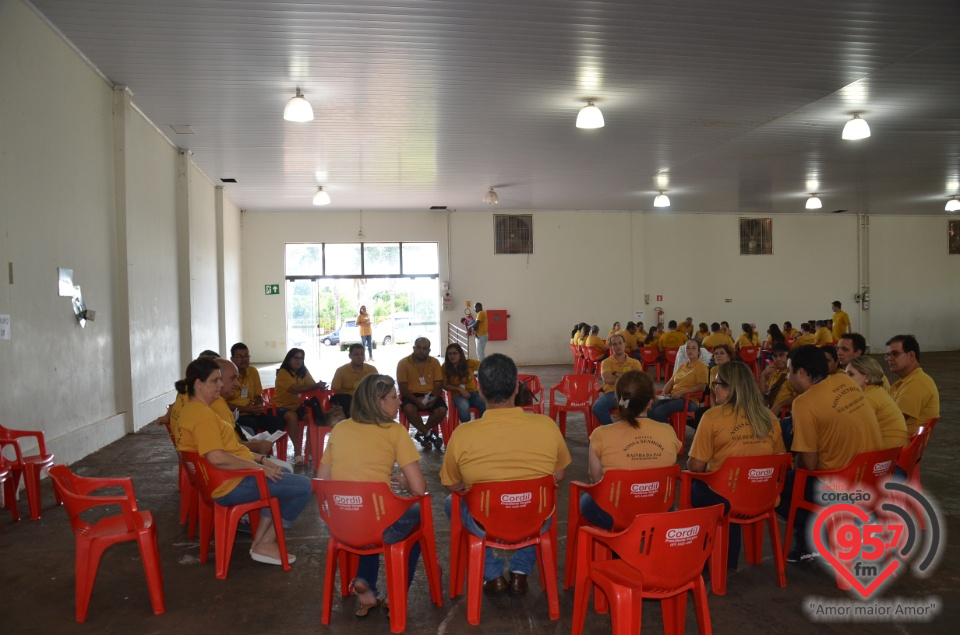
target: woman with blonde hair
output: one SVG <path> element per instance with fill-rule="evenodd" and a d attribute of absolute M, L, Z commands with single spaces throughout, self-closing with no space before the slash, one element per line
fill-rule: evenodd
<path fill-rule="evenodd" d="M 751 370 L 744 363 L 732 361 L 721 364 L 711 387 L 716 405 L 705 413 L 697 429 L 689 454 L 687 468 L 694 472 L 715 471 L 727 457 L 768 455 L 786 452 L 779 421 L 766 404 Z M 694 480 L 691 489 L 691 501 L 694 507 L 704 507 L 721 503 L 728 514 L 730 507 L 729 501 L 717 494 L 703 482 Z M 729 523 L 728 569 L 736 569 L 740 553 L 741 531 L 739 524 Z"/>
<path fill-rule="evenodd" d="M 903 447 L 907 445 L 909 441 L 907 426 L 903 414 L 888 392 L 883 386 L 884 374 L 881 366 L 875 359 L 865 356 L 851 358 L 846 368 L 846 374 L 850 377 L 862 388 L 867 401 L 875 412 L 879 425 L 884 448 Z"/>
<path fill-rule="evenodd" d="M 676 463 L 677 455 L 682 446 L 671 426 L 648 418 L 647 409 L 655 394 L 654 384 L 647 373 L 637 370 L 631 370 L 622 374 L 616 382 L 614 391 L 619 421 L 598 427 L 591 435 L 588 456 L 590 482 L 598 482 L 607 469 L 635 470 L 670 466 Z M 613 519 L 597 505 L 586 492 L 580 499 L 581 515 L 593 525 L 608 530 L 613 528 Z"/>

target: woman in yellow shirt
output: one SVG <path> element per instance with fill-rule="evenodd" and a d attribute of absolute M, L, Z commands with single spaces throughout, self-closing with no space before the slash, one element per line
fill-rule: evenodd
<path fill-rule="evenodd" d="M 708 370 L 706 365 L 700 357 L 700 344 L 695 340 L 689 340 L 685 346 L 688 361 L 680 366 L 663 388 L 661 398 L 650 409 L 650 418 L 668 424 L 670 415 L 685 411 L 686 395 L 690 393 L 701 393 L 705 390 L 708 379 Z M 700 402 L 696 399 L 691 399 L 690 404 L 695 408 Z"/>
<path fill-rule="evenodd" d="M 338 423 L 330 434 L 318 471 L 318 478 L 325 480 L 392 483 L 416 496 L 426 494 L 426 483 L 418 463 L 420 455 L 405 428 L 395 423 L 400 403 L 394 380 L 386 375 L 375 374 L 364 377 L 356 388 L 351 409 L 351 418 Z M 357 594 L 360 605 L 356 613 L 357 618 L 366 617 L 370 611 L 381 605 L 377 590 L 379 566 L 379 554 L 360 556 L 357 574 L 351 584 L 352 590 Z M 391 545 L 404 539 L 419 526 L 420 516 L 419 504 L 415 504 L 383 533 L 384 542 Z M 417 542 L 410 550 L 408 564 L 408 586 L 412 583 L 420 555 L 420 546 Z M 394 465 L 399 466 L 400 472 L 394 473 Z"/>
<path fill-rule="evenodd" d="M 710 331 L 708 325 L 705 323 L 700 323 L 697 331 L 694 335 L 693 339 L 696 339 L 702 343 L 703 339 L 710 335 Z"/>
<path fill-rule="evenodd" d="M 883 388 L 884 373 L 880 365 L 875 359 L 865 356 L 851 358 L 846 368 L 846 374 L 854 380 L 862 388 L 867 401 L 873 408 L 877 418 L 883 443 L 884 449 L 907 446 L 909 439 L 907 425 L 903 414 L 887 390 Z"/>
<path fill-rule="evenodd" d="M 442 365 L 444 388 L 451 393 L 453 404 L 457 410 L 460 422 L 466 422 L 471 420 L 470 408 L 477 408 L 479 413 L 477 418 L 482 417 L 486 407 L 486 403 L 480 396 L 474 374 L 481 363 L 474 359 L 468 359 L 459 343 L 452 343 L 446 348 L 444 361 Z"/>
<path fill-rule="evenodd" d="M 316 382 L 304 364 L 305 351 L 298 348 L 292 348 L 287 353 L 276 375 L 274 398 L 274 403 L 278 410 L 278 415 L 283 417 L 289 438 L 294 441 L 294 465 L 302 465 L 303 461 L 301 446 L 302 437 L 300 425 L 300 421 L 303 417 L 297 411 L 301 406 L 301 394 L 313 390 L 326 391 L 326 382 Z"/>
<path fill-rule="evenodd" d="M 609 332 L 607 338 L 608 344 L 610 339 L 614 334 L 618 333 L 622 330 L 620 321 L 615 321 L 612 328 Z"/>
<path fill-rule="evenodd" d="M 742 347 L 750 347 L 755 346 L 754 341 L 754 333 L 753 329 L 749 323 L 742 323 L 741 326 L 743 332 L 735 342 L 735 351 L 739 351 Z"/>
<path fill-rule="evenodd" d="M 366 350 L 369 361 L 374 361 L 373 355 L 372 334 L 372 326 L 371 319 L 366 309 L 365 305 L 361 305 L 359 313 L 355 321 L 359 329 L 361 339 L 361 343 Z"/>

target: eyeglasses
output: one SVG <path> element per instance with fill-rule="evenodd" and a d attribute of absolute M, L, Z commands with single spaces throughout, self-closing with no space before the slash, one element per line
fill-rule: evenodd
<path fill-rule="evenodd" d="M 728 388 L 729 384 L 727 382 L 720 380 L 715 380 L 712 384 L 713 388 L 723 387 L 724 388 Z"/>
<path fill-rule="evenodd" d="M 884 359 L 891 359 L 891 358 L 895 359 L 901 355 L 906 354 L 902 351 L 895 350 L 893 351 L 889 351 L 884 354 Z"/>

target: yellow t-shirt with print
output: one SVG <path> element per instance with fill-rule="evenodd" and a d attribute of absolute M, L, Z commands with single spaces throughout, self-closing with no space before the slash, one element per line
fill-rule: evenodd
<path fill-rule="evenodd" d="M 679 348 L 685 345 L 689 338 L 684 334 L 678 331 L 667 331 L 660 336 L 659 342 L 659 346 L 663 348 Z"/>
<path fill-rule="evenodd" d="M 358 384 L 364 377 L 378 373 L 377 369 L 373 366 L 369 364 L 363 363 L 361 369 L 357 370 L 353 368 L 352 364 L 348 363 L 340 367 L 336 370 L 333 378 L 330 387 L 336 394 L 353 396 Z"/>
<path fill-rule="evenodd" d="M 874 385 L 869 385 L 864 388 L 865 396 L 873 408 L 877 418 L 883 443 L 885 449 L 897 447 L 905 447 L 909 441 L 906 421 L 903 414 L 887 391 L 880 386 Z"/>
<path fill-rule="evenodd" d="M 590 450 L 599 457 L 603 472 L 611 469 L 632 470 L 666 467 L 676 464 L 677 454 L 682 446 L 672 426 L 646 418 L 638 419 L 639 427 L 635 428 L 625 421 L 620 421 L 596 428 L 589 438 Z"/>
<path fill-rule="evenodd" d="M 337 424 L 329 435 L 321 463 L 330 467 L 333 480 L 389 483 L 395 465 L 401 468 L 420 460 L 420 455 L 406 429 L 397 423 L 367 424 L 357 422 L 351 419 L 347 419 Z"/>
<path fill-rule="evenodd" d="M 180 393 L 178 392 L 174 402 L 169 409 L 170 430 L 174 439 L 179 439 L 179 424 L 182 411 L 185 405 L 190 401 L 190 397 L 185 393 Z"/>
<path fill-rule="evenodd" d="M 640 361 L 627 355 L 623 364 L 619 363 L 613 355 L 604 360 L 601 364 L 601 375 L 609 373 L 617 373 L 618 377 L 624 373 L 633 370 L 642 371 L 642 365 Z M 603 383 L 601 390 L 604 394 L 615 390 L 615 384 Z"/>
<path fill-rule="evenodd" d="M 222 450 L 239 458 L 254 461 L 253 453 L 239 442 L 233 425 L 222 419 L 209 407 L 198 401 L 191 401 L 185 405 L 180 415 L 179 434 L 177 446 L 180 451 L 195 452 L 203 456 L 214 450 Z M 222 497 L 234 489 L 241 482 L 242 476 L 225 481 L 212 492 L 214 498 Z"/>
<path fill-rule="evenodd" d="M 689 452 L 689 456 L 707 463 L 706 471 L 713 471 L 719 468 L 725 459 L 732 457 L 768 455 L 786 452 L 779 421 L 775 422 L 768 436 L 761 438 L 757 437 L 753 427 L 745 417 L 738 415 L 734 407 L 730 405 L 712 407 L 702 417 Z"/>

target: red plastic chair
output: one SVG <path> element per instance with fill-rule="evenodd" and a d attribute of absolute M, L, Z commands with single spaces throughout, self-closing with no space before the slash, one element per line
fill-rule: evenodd
<path fill-rule="evenodd" d="M 437 606 L 442 606 L 442 591 L 429 494 L 417 497 L 401 497 L 393 493 L 387 483 L 334 481 L 313 479 L 312 486 L 318 502 L 320 516 L 330 529 L 327 551 L 323 590 L 322 624 L 328 625 L 331 618 L 336 571 L 339 563 L 342 596 L 349 595 L 349 581 L 353 579 L 359 565 L 359 556 L 383 553 L 386 567 L 387 593 L 390 600 L 390 615 L 391 633 L 402 633 L 406 628 L 408 561 L 410 549 L 419 541 L 429 586 L 431 599 Z M 420 503 L 420 526 L 401 542 L 387 545 L 383 543 L 382 533 L 416 503 Z"/>
<path fill-rule="evenodd" d="M 678 454 L 684 454 L 686 441 L 686 429 L 688 421 L 692 420 L 695 416 L 696 408 L 690 409 L 691 403 L 695 398 L 699 403 L 703 398 L 703 392 L 688 393 L 684 397 L 684 410 L 670 415 L 671 424 L 677 436 L 681 443 L 681 447 Z"/>
<path fill-rule="evenodd" d="M 760 350 L 759 347 L 753 346 L 746 346 L 740 348 L 737 354 L 739 358 L 742 362 L 750 367 L 756 377 L 759 377 L 758 359 Z"/>
<path fill-rule="evenodd" d="M 582 372 L 586 374 L 599 374 L 601 360 L 605 357 L 607 350 L 590 346 L 581 347 L 585 360 Z"/>
<path fill-rule="evenodd" d="M 25 483 L 31 520 L 39 520 L 41 516 L 41 477 L 43 470 L 53 465 L 55 455 L 47 452 L 44 433 L 40 431 L 33 431 L 9 429 L 0 424 L 0 449 L 6 446 L 14 448 L 15 458 L 6 460 L 6 465 L 11 474 L 11 478 L 6 487 L 10 488 L 14 493 L 18 490 L 21 477 Z M 38 454 L 25 455 L 22 450 L 20 439 L 34 438 L 38 446 Z M 56 499 L 58 504 L 62 502 L 55 488 Z M 10 501 L 10 505 L 16 506 L 16 500 L 14 496 Z"/>
<path fill-rule="evenodd" d="M 656 381 L 661 381 L 662 373 L 663 369 L 665 372 L 664 364 L 660 359 L 660 350 L 654 347 L 640 347 L 639 351 L 642 367 L 645 373 L 652 366 L 655 372 Z"/>
<path fill-rule="evenodd" d="M 85 621 L 102 554 L 109 546 L 122 542 L 137 541 L 147 581 L 154 615 L 165 613 L 162 574 L 159 555 L 156 524 L 150 511 L 139 511 L 131 478 L 87 478 L 74 475 L 66 466 L 58 465 L 49 469 L 51 480 L 63 501 L 76 537 L 76 620 L 81 623 Z M 80 517 L 83 512 L 100 506 L 119 506 L 122 513 L 101 518 L 91 526 Z M 104 496 L 90 496 L 91 492 L 107 487 L 123 487 L 124 495 Z"/>
<path fill-rule="evenodd" d="M 585 374 L 563 375 L 558 384 L 550 389 L 549 398 L 549 415 L 558 423 L 561 433 L 565 438 L 566 432 L 566 417 L 568 412 L 579 412 L 583 413 L 588 436 L 596 426 L 592 413 L 592 406 L 598 395 L 597 380 L 596 376 Z M 557 392 L 567 397 L 565 403 L 558 403 L 556 399 Z"/>
<path fill-rule="evenodd" d="M 591 525 L 580 515 L 580 501 L 582 493 L 589 493 L 598 506 L 614 519 L 613 531 L 621 531 L 627 528 L 638 514 L 666 512 L 674 505 L 676 479 L 680 476 L 679 464 L 667 467 L 638 470 L 607 470 L 599 482 L 591 484 L 576 481 L 570 482 L 570 498 L 568 512 L 566 557 L 564 571 L 564 589 L 569 589 L 574 582 L 576 559 L 576 549 L 579 527 Z"/>
<path fill-rule="evenodd" d="M 906 472 L 906 478 L 904 483 L 917 491 L 922 493 L 922 486 L 920 478 L 920 463 L 938 419 L 934 418 L 924 425 L 919 427 L 906 446 L 902 448 L 896 466 Z M 911 498 L 904 496 L 895 496 L 899 501 L 902 508 L 906 509 L 915 505 Z M 919 511 L 916 515 L 918 525 L 921 530 L 925 530 L 925 514 Z"/>
<path fill-rule="evenodd" d="M 278 409 L 274 402 L 275 390 L 273 387 L 263 389 L 261 396 L 263 403 L 263 409 L 264 413 L 271 412 L 274 416 L 278 416 Z M 282 460 L 286 460 L 287 456 L 288 435 L 284 435 L 276 441 L 276 456 Z"/>
<path fill-rule="evenodd" d="M 635 635 L 641 632 L 642 598 L 660 599 L 665 633 L 683 635 L 685 626 L 687 591 L 693 591 L 695 609 L 700 633 L 712 634 L 705 582 L 702 577 L 703 566 L 712 551 L 723 512 L 722 504 L 710 507 L 638 516 L 628 529 L 618 533 L 611 533 L 589 527 L 580 527 L 577 552 L 577 569 L 572 634 L 582 634 L 591 587 L 595 584 L 611 603 L 612 635 Z M 595 560 L 591 557 L 598 544 L 620 556 L 617 560 Z"/>
<path fill-rule="evenodd" d="M 763 523 L 767 521 L 779 587 L 786 587 L 785 560 L 782 550 L 775 507 L 782 492 L 786 475 L 792 461 L 791 453 L 727 458 L 717 471 L 697 473 L 684 470 L 681 477 L 680 509 L 691 509 L 691 486 L 693 480 L 704 481 L 714 492 L 730 501 L 730 514 L 724 517 L 710 561 L 710 570 L 712 590 L 716 595 L 725 595 L 728 559 L 729 523 L 743 525 L 744 539 L 747 563 L 759 565 L 762 559 Z"/>
<path fill-rule="evenodd" d="M 570 343 L 570 347 L 573 355 L 574 369 L 575 373 L 582 373 L 583 371 L 584 358 L 581 353 L 580 348 L 577 344 Z"/>
<path fill-rule="evenodd" d="M 306 441 L 304 452 L 304 464 L 311 463 L 315 473 L 319 469 L 319 465 L 322 458 L 326 436 L 333 430 L 333 426 L 319 426 L 314 424 L 314 416 L 312 408 L 305 408 L 306 418 Z M 336 393 L 331 390 L 323 391 L 315 390 L 301 393 L 301 403 L 311 398 L 317 398 L 324 413 L 329 412 L 331 405 L 330 398 Z"/>
<path fill-rule="evenodd" d="M 664 380 L 668 380 L 672 377 L 679 349 L 680 348 L 664 348 L 663 353 L 665 359 L 662 363 L 664 368 Z"/>
<path fill-rule="evenodd" d="M 860 500 L 857 505 L 864 511 L 870 513 L 881 497 L 877 495 L 881 490 L 881 486 L 892 474 L 901 448 L 893 448 L 867 453 L 862 453 L 855 456 L 847 467 L 836 470 L 809 471 L 801 468 L 796 469 L 791 501 L 784 538 L 783 552 L 784 558 L 788 554 L 797 510 L 804 509 L 816 515 L 826 508 L 805 500 L 804 494 L 808 478 L 827 479 L 831 482 L 839 482 L 843 484 L 846 491 L 866 490 L 872 494 L 870 501 Z M 841 513 L 830 514 L 828 535 L 836 535 L 836 529 L 852 519 Z M 848 590 L 852 587 L 838 571 L 836 575 L 838 588 Z"/>
<path fill-rule="evenodd" d="M 178 489 L 180 493 L 180 513 L 179 524 L 187 526 L 189 538 L 194 538 L 196 534 L 196 529 L 199 522 L 199 494 L 190 481 L 187 471 L 178 458 Z M 163 424 L 167 431 L 176 452 L 176 441 L 172 432 L 169 421 Z"/>
<path fill-rule="evenodd" d="M 555 512 L 556 484 L 551 474 L 537 479 L 473 484 L 467 492 L 455 492 L 452 497 L 450 538 L 451 560 L 451 599 L 463 593 L 465 574 L 467 578 L 467 619 L 470 624 L 478 626 L 480 619 L 485 549 L 489 546 L 496 549 L 514 550 L 532 545 L 536 547 L 541 584 L 547 595 L 550 620 L 558 620 L 560 615 L 557 581 L 557 520 Z M 481 538 L 473 535 L 462 526 L 461 507 L 464 503 L 472 517 L 485 528 L 486 538 Z M 549 529 L 543 532 L 544 524 L 551 520 Z"/>
<path fill-rule="evenodd" d="M 0 457 L 0 486 L 3 486 L 3 491 L 4 501 L 3 508 L 12 510 L 12 521 L 19 521 L 19 515 L 15 499 L 15 492 L 12 487 L 8 487 L 7 483 L 11 483 L 11 473 L 1 455 Z"/>
<path fill-rule="evenodd" d="M 518 374 L 518 382 L 525 381 L 528 387 L 534 395 L 534 403 L 521 408 L 526 411 L 537 414 L 544 414 L 544 388 L 538 376 L 533 374 Z"/>
<path fill-rule="evenodd" d="M 260 469 L 240 470 L 222 470 L 215 467 L 195 452 L 180 451 L 179 456 L 193 485 L 199 493 L 201 501 L 200 510 L 200 562 L 205 563 L 208 559 L 210 538 L 215 532 L 216 579 L 226 579 L 239 521 L 244 515 L 248 515 L 252 532 L 255 536 L 260 522 L 260 509 L 269 508 L 273 519 L 281 519 L 278 499 L 270 496 L 264 472 Z M 228 479 L 253 476 L 257 481 L 260 496 L 258 500 L 229 507 L 218 504 L 212 497 L 213 491 Z M 274 522 L 284 572 L 290 570 L 282 522 Z"/>
<path fill-rule="evenodd" d="M 450 437 L 455 429 L 460 425 L 459 412 L 453 403 L 453 398 L 451 394 L 448 390 L 444 389 L 443 393 L 444 399 L 447 404 L 447 414 L 444 419 L 440 421 L 440 435 L 445 448 L 448 444 Z M 472 407 L 468 409 L 473 419 L 480 419 L 480 413 L 478 408 Z"/>

